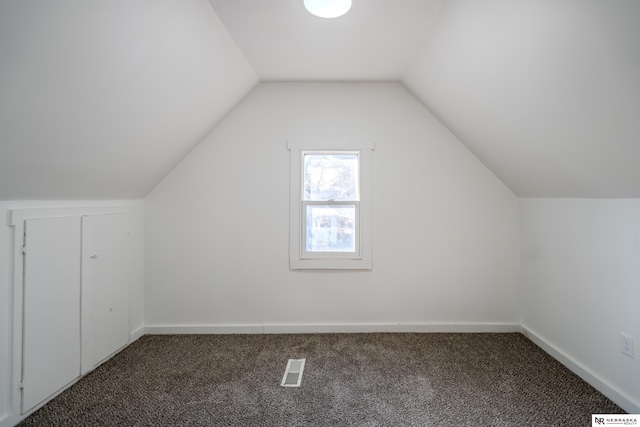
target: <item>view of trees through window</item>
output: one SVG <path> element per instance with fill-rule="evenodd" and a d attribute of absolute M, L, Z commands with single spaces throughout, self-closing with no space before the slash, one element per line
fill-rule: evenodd
<path fill-rule="evenodd" d="M 319 153 L 317 154 L 305 154 L 304 159 L 304 191 L 303 200 L 324 201 L 348 201 L 359 200 L 358 187 L 358 154 L 341 154 Z"/>
<path fill-rule="evenodd" d="M 356 248 L 355 240 L 356 220 L 356 204 L 340 203 L 334 202 L 357 202 L 359 198 L 358 165 L 358 153 L 308 153 L 304 155 L 303 200 L 313 202 L 306 204 L 306 250 L 310 252 L 354 252 Z"/>

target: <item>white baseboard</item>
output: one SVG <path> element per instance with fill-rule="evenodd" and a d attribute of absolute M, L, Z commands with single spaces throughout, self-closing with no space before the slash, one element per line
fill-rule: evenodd
<path fill-rule="evenodd" d="M 572 357 L 552 344 L 551 344 L 539 334 L 526 326 L 522 326 L 522 333 L 534 343 L 570 370 L 588 383 L 627 412 L 631 414 L 636 414 L 640 413 L 640 404 L 608 382 L 577 361 Z"/>
<path fill-rule="evenodd" d="M 520 332 L 520 326 L 515 324 L 455 324 L 433 323 L 363 323 L 359 324 L 264 324 L 264 333 L 279 333 L 283 334 L 292 333 L 374 333 L 378 332 L 387 333 L 481 333 L 492 332 L 496 333 L 513 332 Z"/>
<path fill-rule="evenodd" d="M 18 419 L 14 420 L 12 418 L 11 414 L 5 414 L 1 416 L 0 417 L 0 427 L 12 427 L 18 423 L 19 421 Z"/>
<path fill-rule="evenodd" d="M 185 334 L 264 334 L 262 325 L 247 325 L 221 324 L 219 325 L 157 325 L 145 326 L 145 334 L 152 335 Z"/>
<path fill-rule="evenodd" d="M 130 333 L 130 335 L 129 344 L 133 343 L 144 335 L 146 334 L 145 327 L 141 326 Z"/>
<path fill-rule="evenodd" d="M 18 413 L 10 413 L 6 414 L 3 418 L 0 418 L 0 427 L 12 427 L 16 426 L 25 419 L 43 407 L 49 402 L 79 381 L 81 377 L 76 378 L 41 402 L 36 405 L 24 414 Z"/>
<path fill-rule="evenodd" d="M 12 414 L 6 414 L 0 418 L 0 427 L 13 427 L 17 425 L 23 418 L 15 416 Z"/>
<path fill-rule="evenodd" d="M 208 325 L 153 325 L 145 327 L 145 334 L 282 334 L 305 333 L 367 333 L 382 332 L 405 333 L 498 333 L 521 332 L 520 324 L 492 323 L 487 324 L 439 323 L 333 323 L 331 324 L 230 324 Z"/>

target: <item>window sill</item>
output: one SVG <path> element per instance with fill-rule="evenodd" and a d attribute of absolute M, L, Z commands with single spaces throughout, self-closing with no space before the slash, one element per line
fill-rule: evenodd
<path fill-rule="evenodd" d="M 368 259 L 290 259 L 290 263 L 289 265 L 291 270 L 303 270 L 307 269 L 324 270 L 372 270 L 372 260 Z"/>

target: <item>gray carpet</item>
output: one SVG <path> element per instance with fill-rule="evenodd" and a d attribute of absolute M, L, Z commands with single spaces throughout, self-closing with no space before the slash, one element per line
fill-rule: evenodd
<path fill-rule="evenodd" d="M 625 413 L 621 409 L 520 334 L 312 334 L 308 335 L 206 335 L 144 336 L 25 420 L 21 426 L 393 426 L 591 426 L 591 413 Z M 288 359 L 305 357 L 306 365 L 300 388 L 281 388 L 280 383 Z"/>

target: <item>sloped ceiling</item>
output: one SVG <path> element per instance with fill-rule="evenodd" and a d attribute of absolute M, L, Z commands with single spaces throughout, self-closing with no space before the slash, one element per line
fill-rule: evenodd
<path fill-rule="evenodd" d="M 91 0 L 8 0 L 0 3 L 0 200 L 58 198 L 142 198 L 259 81 L 342 80 L 399 80 L 520 197 L 640 197 L 640 24 L 640 2 L 633 0 L 354 0 L 351 12 L 332 21 L 308 15 L 300 0 Z"/>
<path fill-rule="evenodd" d="M 349 13 L 335 21 L 317 18 L 305 12 L 302 0 L 271 0 L 267 2 L 248 0 L 209 0 L 220 18 L 263 80 L 400 80 L 411 91 L 519 197 L 640 197 L 640 24 L 640 2 L 636 0 L 355 0 Z"/>
<path fill-rule="evenodd" d="M 257 76 L 206 0 L 7 0 L 0 3 L 0 200 L 33 199 L 98 199 L 143 197 L 258 81 Z"/>
<path fill-rule="evenodd" d="M 400 80 L 413 54 L 422 40 L 441 2 L 437 0 L 354 0 L 350 12 L 337 19 L 318 18 L 304 9 L 303 0 L 209 0 L 216 12 L 257 72 L 262 81 L 337 80 Z"/>
<path fill-rule="evenodd" d="M 640 197 L 640 2 L 635 0 L 539 0 L 515 1 L 505 0 L 459 1 L 449 0 L 442 8 L 402 80 L 443 123 L 520 197 Z"/>

